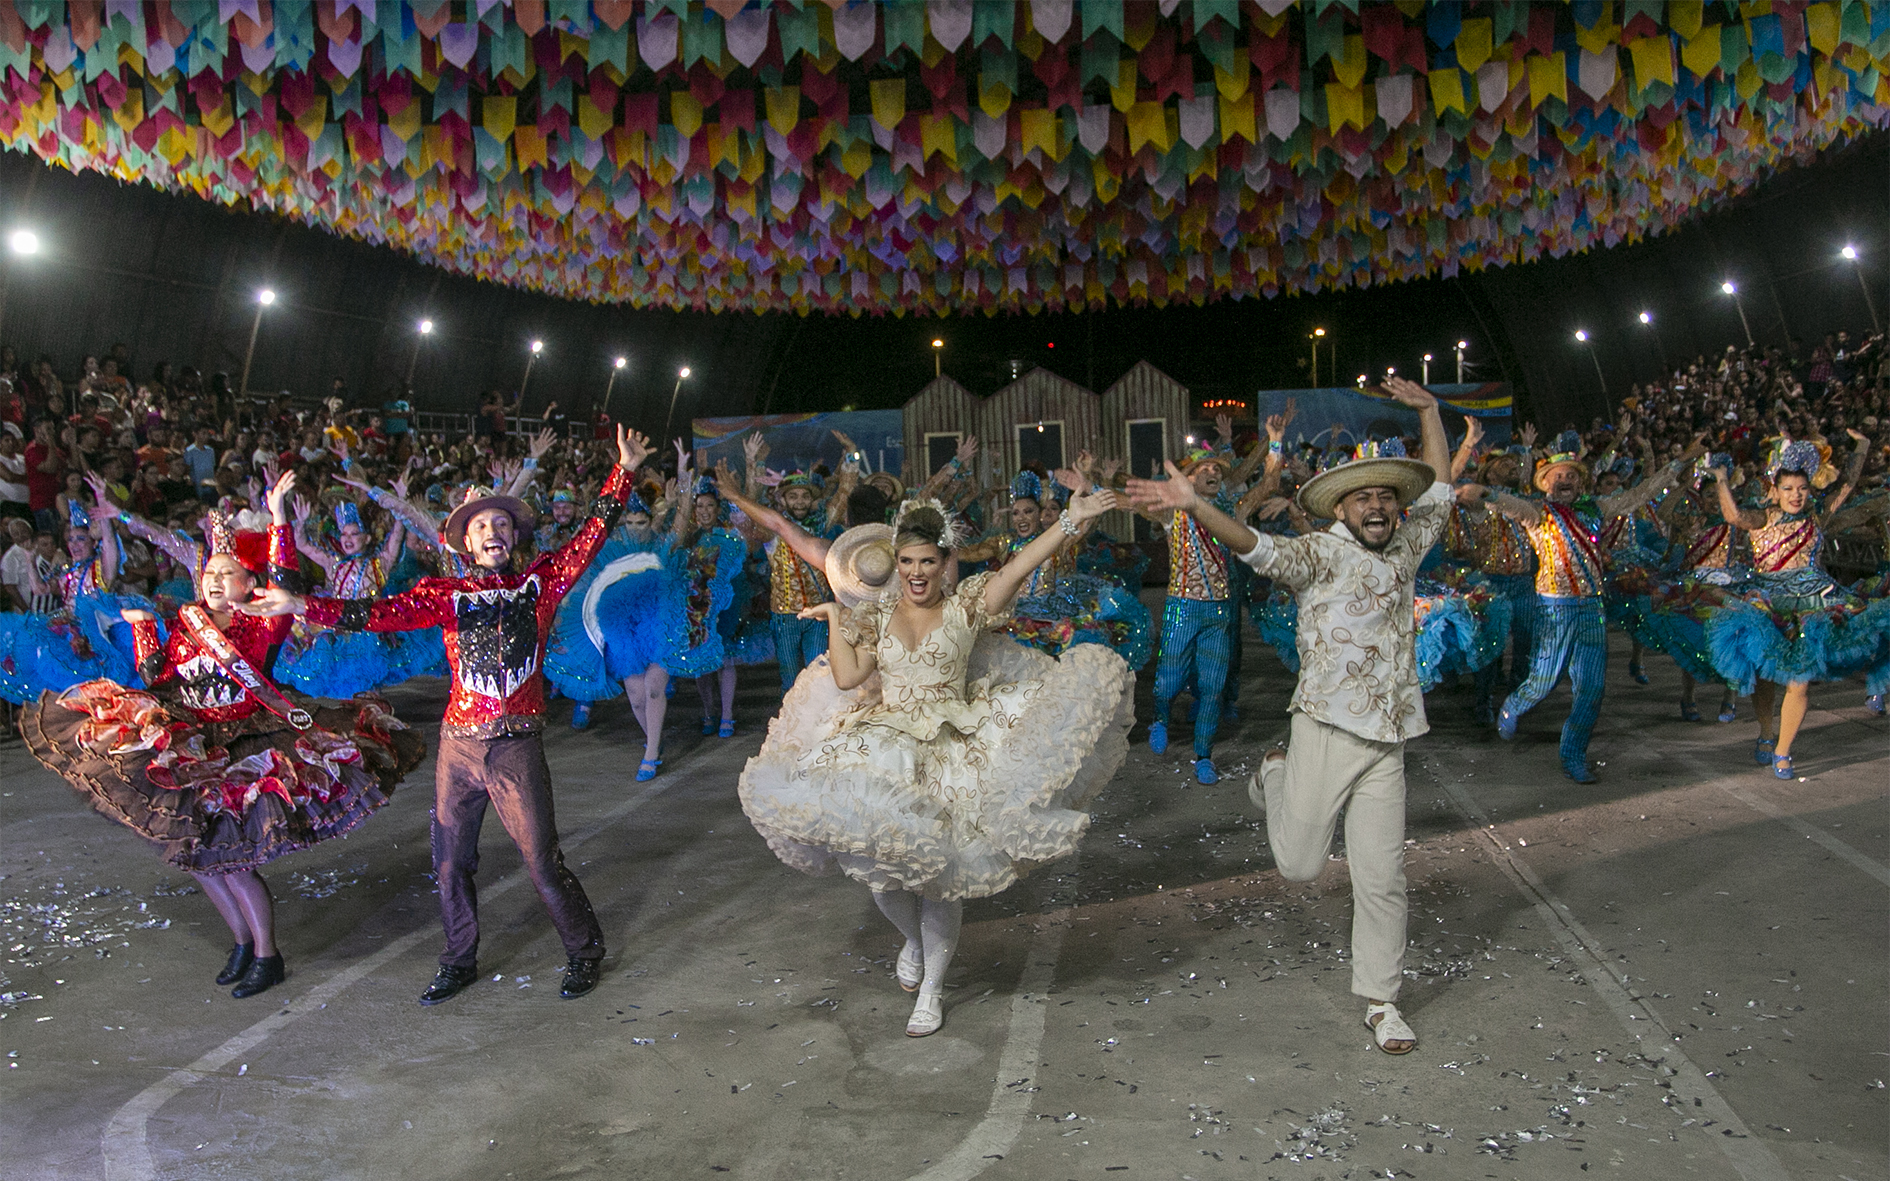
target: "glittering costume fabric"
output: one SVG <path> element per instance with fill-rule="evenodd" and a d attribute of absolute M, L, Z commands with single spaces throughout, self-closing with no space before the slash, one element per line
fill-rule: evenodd
<path fill-rule="evenodd" d="M 195 873 L 226 873 L 254 869 L 282 855 L 349 832 L 386 803 L 396 784 L 424 756 L 424 747 L 377 698 L 361 698 L 335 710 L 306 704 L 314 725 L 300 731 L 268 710 L 212 656 L 189 629 L 180 626 L 163 639 L 154 620 L 133 627 L 136 655 L 151 687 L 143 691 L 110 680 L 95 680 L 38 699 L 24 713 L 21 729 L 34 756 L 63 777 L 100 813 L 123 824 L 153 844 L 170 864 Z M 289 628 L 288 618 L 263 619 L 237 614 L 219 629 L 239 654 L 259 671 Z M 295 560 L 287 526 L 271 531 L 271 565 L 281 571 Z"/>
<path fill-rule="evenodd" d="M 1170 515 L 1166 533 L 1169 559 L 1169 585 L 1164 607 L 1154 693 L 1157 719 L 1166 722 L 1173 699 L 1186 688 L 1196 693 L 1193 748 L 1197 758 L 1209 757 L 1221 716 L 1231 650 L 1232 601 L 1228 551 L 1190 515 L 1177 510 Z"/>
<path fill-rule="evenodd" d="M 600 548 L 630 491 L 629 476 L 614 467 L 590 513 L 572 541 L 557 551 L 537 557 L 523 571 L 458 578 L 429 578 L 401 596 L 369 601 L 310 597 L 306 613 L 310 621 L 325 627 L 382 632 L 438 627 L 443 630 L 452 682 L 442 735 L 475 738 L 539 732 L 544 724 L 544 685 L 539 673 L 547 637 L 560 602 Z"/>
<path fill-rule="evenodd" d="M 1001 630 L 1014 639 L 1055 657 L 1077 644 L 1103 644 L 1118 653 L 1132 669 L 1140 670 L 1150 657 L 1152 625 L 1147 609 L 1130 591 L 1102 577 L 1079 573 L 1077 554 L 1068 547 L 1032 571 L 1014 607 L 1012 621 Z M 1000 556 L 1005 563 L 1011 560 L 1034 539 L 1005 534 L 1000 537 Z"/>
<path fill-rule="evenodd" d="M 49 614 L 0 612 L 0 697 L 16 703 L 32 702 L 45 692 L 59 692 L 89 680 L 108 679 L 123 684 L 138 684 L 131 629 L 119 614 L 124 607 L 155 611 L 155 604 L 142 596 L 110 593 L 103 581 L 103 560 L 97 558 L 63 567 L 56 574 L 61 606 Z"/>
<path fill-rule="evenodd" d="M 767 546 L 771 624 L 774 651 L 784 695 L 792 687 L 801 669 L 814 662 L 828 647 L 828 625 L 822 620 L 800 620 L 798 612 L 833 598 L 823 572 L 804 560 L 784 541 L 776 539 Z M 840 531 L 829 524 L 825 510 L 818 509 L 804 518 L 791 518 L 797 526 L 814 537 L 832 538 Z"/>
<path fill-rule="evenodd" d="M 640 675 L 653 664 L 665 664 L 671 651 L 665 617 L 671 611 L 680 615 L 682 581 L 666 562 L 672 562 L 672 538 L 633 538 L 621 527 L 613 534 L 560 605 L 546 651 L 544 672 L 561 693 L 578 702 L 593 702 L 619 696 L 624 678 Z"/>
<path fill-rule="evenodd" d="M 436 628 L 396 633 L 370 633 L 319 629 L 303 620 L 295 626 L 278 659 L 276 674 L 287 685 L 314 696 L 341 699 L 406 680 L 414 675 L 435 675 L 444 669 L 443 634 Z M 379 557 L 366 554 L 336 560 L 327 594 L 337 599 L 366 601 L 378 597 L 386 587 L 387 573 Z"/>
<path fill-rule="evenodd" d="M 1571 504 L 1539 501 L 1540 520 L 1527 531 L 1537 558 L 1536 588 L 1539 594 L 1534 653 L 1529 676 L 1504 702 L 1503 712 L 1518 718 L 1540 703 L 1564 672 L 1569 673 L 1574 700 L 1561 739 L 1561 757 L 1565 767 L 1586 766 L 1589 741 L 1605 689 L 1606 639 L 1603 555 L 1598 543 L 1599 520 L 1593 499 L 1584 497 Z"/>
<path fill-rule="evenodd" d="M 1006 619 L 983 609 L 987 574 L 965 578 L 945 604 L 941 623 L 912 650 L 890 633 L 896 597 L 860 606 L 849 615 L 847 637 L 877 652 L 878 670 L 855 690 L 839 691 L 825 659 L 803 671 L 757 756 L 743 770 L 739 790 L 744 812 L 786 864 L 813 874 L 842 872 L 877 889 L 905 889 L 938 899 L 978 898 L 1004 890 L 1034 867 L 1072 853 L 1090 823 L 1086 808 L 1124 760 L 1132 714 L 1132 677 L 1120 658 L 1099 645 L 1079 645 L 1058 661 L 988 632 Z"/>
<path fill-rule="evenodd" d="M 1728 587 L 1748 578 L 1749 551 L 1744 531 L 1720 518 L 1717 512 L 1702 512 L 1691 498 L 1674 512 L 1674 535 L 1668 567 L 1655 581 L 1650 593 L 1651 625 L 1659 648 L 1667 653 L 1682 671 L 1703 683 L 1725 682 L 1713 663 L 1705 624 L 1724 604 Z"/>
<path fill-rule="evenodd" d="M 1709 609 L 1705 628 L 1710 656 L 1719 675 L 1743 693 L 1750 693 L 1758 680 L 1782 684 L 1841 679 L 1862 672 L 1870 693 L 1882 693 L 1890 683 L 1890 599 L 1864 600 L 1836 583 L 1821 565 L 1824 531 L 1808 514 L 1787 515 L 1774 511 L 1766 524 L 1751 531 L 1752 577 L 1732 583 L 1716 608 Z"/>

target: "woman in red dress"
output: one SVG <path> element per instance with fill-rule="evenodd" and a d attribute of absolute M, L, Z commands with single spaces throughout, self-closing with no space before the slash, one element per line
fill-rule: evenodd
<path fill-rule="evenodd" d="M 145 691 L 100 678 L 42 696 L 25 711 L 21 728 L 35 757 L 70 782 L 98 810 L 152 842 L 169 863 L 192 873 L 229 927 L 236 943 L 218 980 L 238 999 L 264 991 L 285 979 L 284 960 L 275 944 L 272 899 L 257 869 L 275 858 L 350 831 L 386 802 L 395 785 L 424 755 L 424 745 L 375 697 L 364 695 L 331 710 L 289 697 L 268 677 L 269 662 L 291 621 L 238 614 L 232 606 L 250 598 L 265 573 L 271 583 L 294 580 L 295 550 L 283 504 L 295 477 L 286 473 L 269 492 L 270 533 L 237 533 L 229 516 L 215 512 L 206 519 L 207 550 L 198 560 L 200 601 L 183 606 L 167 643 L 152 612 L 126 609 Z"/>

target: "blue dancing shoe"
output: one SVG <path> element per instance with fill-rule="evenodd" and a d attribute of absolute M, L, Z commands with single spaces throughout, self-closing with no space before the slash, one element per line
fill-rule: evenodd
<path fill-rule="evenodd" d="M 1774 755 L 1773 760 L 1773 772 L 1776 778 L 1780 780 L 1789 781 L 1795 778 L 1792 756 L 1788 755 Z"/>
<path fill-rule="evenodd" d="M 591 703 L 579 701 L 575 703 L 570 725 L 573 730 L 583 730 L 587 728 L 590 722 L 591 712 Z"/>
<path fill-rule="evenodd" d="M 1497 722 L 1497 732 L 1499 737 L 1506 741 L 1513 741 L 1517 734 L 1518 717 L 1505 708 L 1498 713 Z"/>
<path fill-rule="evenodd" d="M 1754 761 L 1759 765 L 1767 765 L 1771 763 L 1774 757 L 1775 740 L 1761 738 L 1756 742 L 1753 752 Z"/>
<path fill-rule="evenodd" d="M 1208 786 L 1216 784 L 1220 778 L 1212 760 L 1208 757 L 1202 757 L 1195 760 L 1194 765 L 1194 771 L 1197 782 L 1201 785 Z"/>
<path fill-rule="evenodd" d="M 725 718 L 720 723 L 718 734 L 719 737 L 724 739 L 731 738 L 735 735 L 735 720 Z"/>
<path fill-rule="evenodd" d="M 1884 717 L 1887 711 L 1886 694 L 1879 693 L 1867 696 L 1865 703 L 1867 710 L 1875 716 Z"/>
<path fill-rule="evenodd" d="M 717 729 L 717 724 L 715 720 L 709 717 L 704 717 L 702 724 L 701 733 L 706 736 L 715 734 Z"/>
<path fill-rule="evenodd" d="M 647 782 L 655 777 L 662 763 L 662 759 L 642 759 L 635 776 L 637 782 Z"/>
<path fill-rule="evenodd" d="M 1724 702 L 1718 716 L 1719 723 L 1730 723 L 1736 720 L 1736 703 L 1730 700 Z"/>
<path fill-rule="evenodd" d="M 1562 765 L 1564 775 L 1578 784 L 1592 784 L 1598 781 L 1596 776 L 1592 773 L 1584 760 L 1572 760 L 1564 759 Z"/>
<path fill-rule="evenodd" d="M 1700 722 L 1702 717 L 1694 701 L 1683 701 L 1679 703 L 1681 715 L 1684 721 L 1693 722 Z"/>
<path fill-rule="evenodd" d="M 1148 735 L 1148 742 L 1150 750 L 1156 754 L 1165 753 L 1168 745 L 1167 723 L 1158 721 L 1150 724 Z"/>
<path fill-rule="evenodd" d="M 1649 679 L 1642 664 L 1630 663 L 1628 667 L 1629 676 L 1636 684 L 1643 685 L 1649 684 Z"/>

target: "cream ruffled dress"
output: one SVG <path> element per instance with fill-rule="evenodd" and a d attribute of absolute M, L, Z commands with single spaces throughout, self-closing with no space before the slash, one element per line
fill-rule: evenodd
<path fill-rule="evenodd" d="M 1010 617 L 986 612 L 982 601 L 991 574 L 967 578 L 945 602 L 941 624 L 913 651 L 890 633 L 896 595 L 854 608 L 842 636 L 875 647 L 879 668 L 859 688 L 839 690 L 824 655 L 800 674 L 758 755 L 743 770 L 739 795 L 748 818 L 784 863 L 814 875 L 840 871 L 877 889 L 904 889 L 942 900 L 984 897 L 1004 890 L 1036 866 L 1072 853 L 1090 822 L 1085 808 L 1124 762 L 1133 714 L 1133 674 L 1120 656 L 1100 645 L 1077 645 L 1056 659 L 990 632 Z"/>

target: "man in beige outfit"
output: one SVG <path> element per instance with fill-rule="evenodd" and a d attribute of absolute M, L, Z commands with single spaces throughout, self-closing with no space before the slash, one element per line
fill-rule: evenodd
<path fill-rule="evenodd" d="M 1297 499 L 1312 518 L 1337 518 L 1327 530 L 1292 539 L 1257 533 L 1201 500 L 1172 467 L 1167 481 L 1131 480 L 1127 492 L 1139 507 L 1185 510 L 1257 572 L 1294 591 L 1299 609 L 1297 644 L 1302 666 L 1292 702 L 1291 745 L 1267 756 L 1248 793 L 1267 816 L 1269 841 L 1277 867 L 1290 880 L 1312 880 L 1322 871 L 1340 810 L 1346 813 L 1346 848 L 1353 887 L 1353 991 L 1368 1000 L 1366 1022 L 1381 1050 L 1398 1055 L 1414 1049 L 1417 1037 L 1397 1011 L 1408 912 L 1402 863 L 1405 807 L 1404 742 L 1428 731 L 1415 663 L 1413 589 L 1417 565 L 1445 528 L 1452 493 L 1440 477 L 1449 471 L 1449 454 L 1436 399 L 1416 383 L 1394 378 L 1384 388 L 1401 404 L 1419 410 L 1424 461 L 1386 457 L 1357 458 L 1308 480 Z"/>

